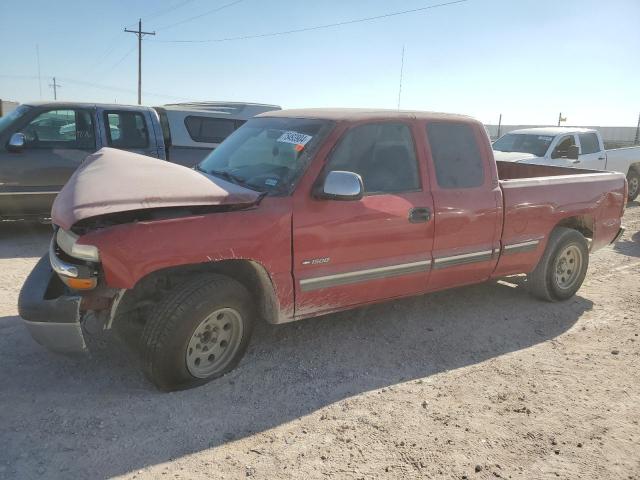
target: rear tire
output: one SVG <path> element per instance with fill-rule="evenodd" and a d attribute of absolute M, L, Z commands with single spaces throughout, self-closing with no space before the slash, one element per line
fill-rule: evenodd
<path fill-rule="evenodd" d="M 528 276 L 528 283 L 531 294 L 541 299 L 552 302 L 565 300 L 573 296 L 580 288 L 586 275 L 589 259 L 588 245 L 584 236 L 578 231 L 563 227 L 557 227 L 552 231 L 545 251 L 537 266 Z"/>
<path fill-rule="evenodd" d="M 635 168 L 631 168 L 628 173 L 627 177 L 628 187 L 628 202 L 633 201 L 637 198 L 640 193 L 640 174 Z"/>
<path fill-rule="evenodd" d="M 161 390 L 169 391 L 186 389 L 201 385 L 221 376 L 235 368 L 246 351 L 253 329 L 254 310 L 250 295 L 243 285 L 232 279 L 221 275 L 205 275 L 179 286 L 154 308 L 143 329 L 140 342 L 144 370 L 149 379 Z"/>

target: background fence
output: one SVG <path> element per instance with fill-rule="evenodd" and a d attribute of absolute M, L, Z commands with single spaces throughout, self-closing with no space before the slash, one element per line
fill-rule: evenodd
<path fill-rule="evenodd" d="M 0 117 L 6 115 L 15 109 L 19 104 L 18 102 L 14 102 L 3 100 L 0 99 Z"/>

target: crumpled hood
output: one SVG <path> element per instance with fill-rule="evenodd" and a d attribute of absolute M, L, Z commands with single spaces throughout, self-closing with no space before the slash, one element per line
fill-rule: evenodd
<path fill-rule="evenodd" d="M 494 157 L 496 161 L 518 162 L 531 163 L 538 163 L 545 159 L 542 157 L 538 157 L 532 154 L 520 152 L 505 152 L 494 150 Z"/>
<path fill-rule="evenodd" d="M 171 207 L 217 205 L 252 205 L 260 198 L 260 193 L 221 179 L 209 177 L 189 168 L 154 158 L 111 148 L 103 148 L 96 153 L 89 155 L 56 197 L 52 209 L 52 222 L 67 230 L 78 221 L 88 218 L 112 213 L 144 209 Z"/>

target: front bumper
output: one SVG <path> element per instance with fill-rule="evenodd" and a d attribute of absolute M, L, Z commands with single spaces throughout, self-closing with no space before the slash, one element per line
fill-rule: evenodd
<path fill-rule="evenodd" d="M 18 303 L 19 313 L 31 335 L 36 341 L 50 350 L 62 353 L 82 352 L 87 349 L 80 321 L 80 310 L 81 296 L 70 293 L 53 270 L 50 262 L 49 255 L 45 255 L 38 262 L 26 280 L 21 290 Z"/>

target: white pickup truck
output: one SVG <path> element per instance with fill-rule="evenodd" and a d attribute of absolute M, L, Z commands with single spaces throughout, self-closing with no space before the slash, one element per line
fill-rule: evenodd
<path fill-rule="evenodd" d="M 505 161 L 574 167 L 579 168 L 623 172 L 627 177 L 629 191 L 628 196 L 629 201 L 633 201 L 640 193 L 640 146 L 609 150 L 605 150 L 601 135 L 597 130 L 582 128 L 560 127 L 544 127 L 511 131 L 503 136 L 493 143 L 494 156 L 497 161 Z"/>

